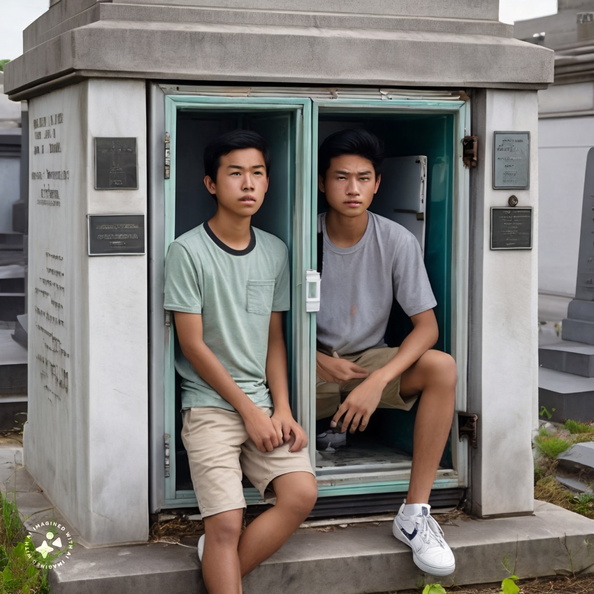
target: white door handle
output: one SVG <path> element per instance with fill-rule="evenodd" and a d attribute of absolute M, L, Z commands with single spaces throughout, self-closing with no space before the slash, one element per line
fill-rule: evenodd
<path fill-rule="evenodd" d="M 306 294 L 305 296 L 306 312 L 317 312 L 320 308 L 320 288 L 321 278 L 319 272 L 316 270 L 306 270 L 305 287 Z"/>

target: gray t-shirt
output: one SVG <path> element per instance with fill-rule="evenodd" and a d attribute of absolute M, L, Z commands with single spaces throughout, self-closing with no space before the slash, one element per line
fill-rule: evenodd
<path fill-rule="evenodd" d="M 360 241 L 347 249 L 336 246 L 328 238 L 325 221 L 325 213 L 319 215 L 318 223 L 323 233 L 323 266 L 321 286 L 321 306 L 317 316 L 317 339 L 323 350 L 329 353 L 335 352 L 340 355 L 350 354 L 385 345 L 384 337 L 393 301 L 396 299 L 406 314 L 410 317 L 436 307 L 436 302 L 425 268 L 419 243 L 412 233 L 397 223 L 368 211 L 368 222 L 366 230 Z"/>
<path fill-rule="evenodd" d="M 202 314 L 203 339 L 242 390 L 259 406 L 273 406 L 266 383 L 266 362 L 270 317 L 272 311 L 287 311 L 290 306 L 288 250 L 279 238 L 253 227 L 252 241 L 246 250 L 233 250 L 221 242 L 206 225 L 201 225 L 176 239 L 169 247 L 165 269 L 165 309 L 180 312 Z M 176 356 L 176 368 L 182 379 L 182 408 L 213 406 L 233 410 L 232 406 L 201 378 L 180 351 Z"/>

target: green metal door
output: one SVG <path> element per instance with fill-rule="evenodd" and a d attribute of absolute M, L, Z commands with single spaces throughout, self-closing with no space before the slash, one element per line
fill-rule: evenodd
<path fill-rule="evenodd" d="M 305 314 L 304 272 L 312 258 L 310 244 L 299 240 L 310 226 L 311 210 L 304 189 L 310 157 L 309 135 L 311 106 L 307 100 L 249 99 L 235 100 L 183 95 L 170 95 L 165 98 L 165 125 L 170 138 L 170 177 L 165 183 L 165 248 L 177 236 L 207 220 L 214 214 L 215 202 L 203 186 L 202 152 L 209 141 L 225 131 L 241 128 L 257 131 L 267 138 L 273 158 L 271 181 L 264 204 L 254 219 L 254 225 L 280 237 L 289 247 L 292 270 L 292 308 L 286 319 L 285 330 L 289 355 L 289 366 L 293 409 L 302 424 L 309 414 L 307 402 L 297 402 L 295 395 L 310 391 L 308 386 L 301 385 L 311 377 L 310 348 L 295 348 L 295 344 L 311 344 L 311 314 Z M 196 505 L 185 452 L 180 437 L 181 426 L 179 384 L 174 368 L 175 338 L 173 329 L 170 325 L 167 339 L 164 385 L 164 427 L 169 439 L 169 457 L 168 474 L 165 478 L 165 506 Z M 256 502 L 259 496 L 254 489 L 246 488 L 246 500 Z"/>
<path fill-rule="evenodd" d="M 206 143 L 222 132 L 236 128 L 248 128 L 262 133 L 270 142 L 272 157 L 271 182 L 264 205 L 254 219 L 255 225 L 280 237 L 289 247 L 292 265 L 292 308 L 286 320 L 286 329 L 293 412 L 309 433 L 311 458 L 318 475 L 320 500 L 341 502 L 341 498 L 406 492 L 410 475 L 410 456 L 404 452 L 412 435 L 411 417 L 395 411 L 376 412 L 381 433 L 402 436 L 401 440 L 386 439 L 370 446 L 369 454 L 351 463 L 326 458 L 315 450 L 316 424 L 315 395 L 315 313 L 308 312 L 307 298 L 315 296 L 315 281 L 308 281 L 308 270 L 316 269 L 316 216 L 319 208 L 315 157 L 320 141 L 334 130 L 349 127 L 365 127 L 384 139 L 388 156 L 424 155 L 427 160 L 427 199 L 425 215 L 425 261 L 439 305 L 436 310 L 440 331 L 440 348 L 455 355 L 460 371 L 457 410 L 466 410 L 467 284 L 468 222 L 468 174 L 462 164 L 462 138 L 469 133 L 469 103 L 454 97 L 437 98 L 423 97 L 390 98 L 386 91 L 333 92 L 329 90 L 248 88 L 244 94 L 234 89 L 185 88 L 173 87 L 163 93 L 163 126 L 170 139 L 170 175 L 162 182 L 163 218 L 164 231 L 160 254 L 155 257 L 155 277 L 168 245 L 175 237 L 213 216 L 215 205 L 212 198 L 202 187 L 202 153 Z M 153 508 L 196 506 L 180 432 L 179 392 L 174 367 L 175 336 L 167 321 L 163 341 L 164 362 L 161 380 L 165 463 L 163 496 L 158 495 Z M 458 443 L 455 424 L 450 444 L 434 486 L 435 490 L 459 489 L 468 485 L 467 450 Z M 257 503 L 260 497 L 254 489 L 245 489 L 247 503 Z M 382 459 L 384 450 L 389 452 L 389 458 Z"/>

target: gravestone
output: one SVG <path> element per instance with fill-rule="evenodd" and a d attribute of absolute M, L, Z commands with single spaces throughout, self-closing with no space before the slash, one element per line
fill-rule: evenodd
<path fill-rule="evenodd" d="M 583 199 L 582 218 L 575 299 L 571 301 L 568 310 L 568 318 L 563 320 L 562 335 L 564 340 L 574 341 L 594 345 L 594 147 L 588 153 L 587 157 Z"/>

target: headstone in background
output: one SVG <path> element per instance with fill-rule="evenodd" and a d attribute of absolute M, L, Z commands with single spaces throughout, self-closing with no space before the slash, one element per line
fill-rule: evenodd
<path fill-rule="evenodd" d="M 563 321 L 562 336 L 564 340 L 574 341 L 594 345 L 594 147 L 588 153 L 586 165 L 586 173 L 584 187 L 578 267 L 575 298 L 571 302 L 568 309 L 568 317 Z"/>

